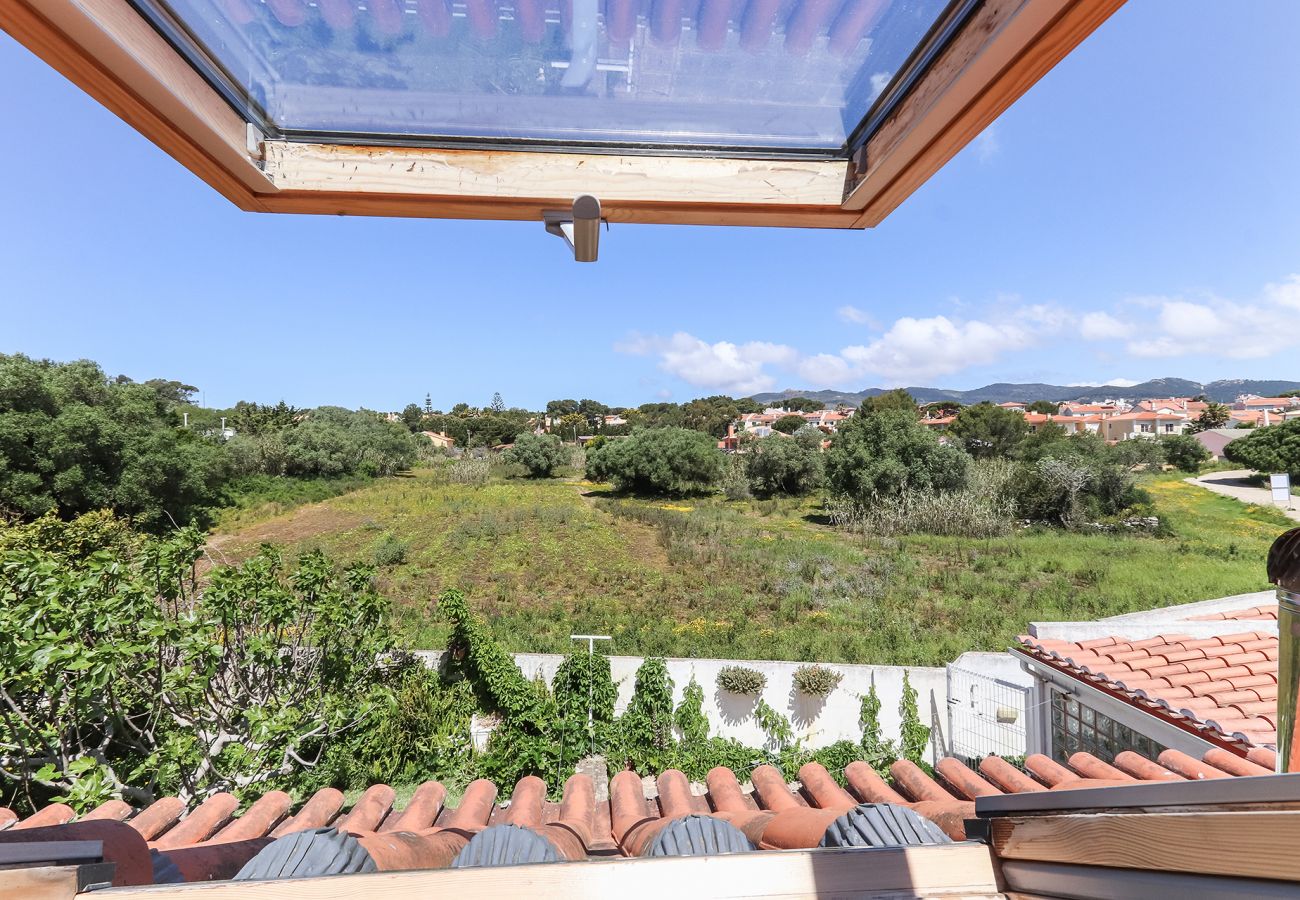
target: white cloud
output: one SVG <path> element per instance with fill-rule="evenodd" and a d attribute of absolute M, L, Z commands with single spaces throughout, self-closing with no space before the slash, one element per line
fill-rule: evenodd
<path fill-rule="evenodd" d="M 1080 335 L 1086 340 L 1100 340 L 1121 338 L 1129 334 L 1131 330 L 1129 326 L 1105 312 L 1091 312 L 1082 316 L 1079 321 Z"/>
<path fill-rule="evenodd" d="M 677 332 L 669 338 L 636 335 L 615 345 L 615 351 L 635 355 L 658 354 L 660 369 L 693 386 L 735 394 L 750 394 L 770 389 L 775 383 L 774 378 L 765 372 L 764 367 L 769 364 L 788 365 L 796 360 L 797 355 L 793 349 L 783 345 L 765 342 L 751 342 L 740 345 L 725 340 L 711 344 L 684 332 Z"/>
<path fill-rule="evenodd" d="M 1113 378 L 1102 381 L 1072 382 L 1065 386 L 1074 387 L 1099 387 L 1103 386 L 1130 387 L 1142 383 L 1138 380 L 1121 378 Z"/>
<path fill-rule="evenodd" d="M 1065 341 L 1077 349 L 1079 338 L 1099 342 L 1097 359 L 1109 367 L 1126 356 L 1152 359 L 1192 355 L 1234 358 L 1260 358 L 1300 348 L 1300 329 L 1295 327 L 1300 306 L 1300 274 L 1263 286 L 1258 297 L 1246 302 L 1218 298 L 1146 297 L 1128 300 L 1121 318 L 1104 311 L 1072 311 L 1056 304 L 1026 304 L 1014 295 L 1000 296 L 979 312 L 961 307 L 948 316 L 900 317 L 884 328 L 865 311 L 849 304 L 834 311 L 840 321 L 870 328 L 871 338 L 835 351 L 822 346 L 805 353 L 785 344 L 760 341 L 737 343 L 723 340 L 711 343 L 684 331 L 668 337 L 634 334 L 614 346 L 617 352 L 655 357 L 661 370 L 695 388 L 741 396 L 774 388 L 778 377 L 797 379 L 801 388 L 846 388 L 933 383 L 936 379 L 997 362 L 1010 354 Z M 1080 386 L 1133 386 L 1137 379 L 1113 378 L 1100 382 L 1080 382 Z"/>
<path fill-rule="evenodd" d="M 995 125 L 991 124 L 974 140 L 975 152 L 980 163 L 988 163 L 998 155 L 1001 149 Z"/>
<path fill-rule="evenodd" d="M 764 342 L 735 343 L 726 341 L 710 343 L 683 331 L 668 337 L 634 335 L 614 346 L 619 353 L 658 356 L 659 368 L 694 387 L 736 394 L 748 394 L 770 389 L 776 384 L 775 369 L 798 376 L 802 387 L 861 387 L 865 379 L 902 384 L 938 377 L 996 361 L 1005 353 L 1026 348 L 1061 328 L 1065 318 L 1053 307 L 1025 307 L 1003 321 L 955 320 L 942 315 L 928 318 L 903 317 L 895 321 L 884 334 L 867 343 L 845 347 L 837 353 L 802 354 L 787 345 Z"/>
<path fill-rule="evenodd" d="M 841 321 L 852 324 L 865 325 L 875 328 L 880 328 L 878 321 L 867 312 L 853 305 L 843 305 L 836 310 L 836 315 Z"/>
<path fill-rule="evenodd" d="M 915 381 L 954 373 L 970 367 L 992 363 L 1005 352 L 1027 348 L 1035 341 L 1035 331 L 1012 320 L 995 324 L 978 320 L 955 322 L 944 315 L 922 319 L 907 317 L 899 318 L 883 336 L 867 345 L 844 348 L 841 355 L 864 371 L 874 373 L 894 382 Z"/>
<path fill-rule="evenodd" d="M 1295 311 L 1300 310 L 1300 276 L 1292 275 L 1283 282 L 1266 284 L 1257 298 L 1244 302 L 1211 296 L 1195 301 L 1178 297 L 1144 298 L 1144 302 L 1159 310 L 1154 322 L 1144 329 L 1138 328 L 1131 331 L 1127 349 L 1130 354 L 1148 359 L 1207 354 L 1239 359 L 1262 358 L 1300 347 L 1300 331 L 1296 327 Z"/>

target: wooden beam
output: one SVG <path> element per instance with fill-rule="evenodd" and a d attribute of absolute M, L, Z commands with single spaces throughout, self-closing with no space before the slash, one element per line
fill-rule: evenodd
<path fill-rule="evenodd" d="M 1282 811 L 1108 814 L 998 818 L 991 822 L 992 847 L 1000 858 L 1209 875 L 1219 875 L 1300 882 L 1300 854 L 1296 854 L 1295 841 L 1300 832 L 1300 811 Z"/>
<path fill-rule="evenodd" d="M 47 866 L 0 870 L 0 897 L 27 900 L 70 900 L 77 894 L 79 883 L 77 866 Z"/>
<path fill-rule="evenodd" d="M 425 900 L 429 897 L 488 898 L 531 895 L 600 900 L 616 897 L 644 896 L 651 885 L 655 896 L 764 897 L 856 897 L 860 898 L 941 897 L 998 897 L 997 878 L 989 848 L 976 843 L 904 848 L 792 851 L 677 858 L 654 858 L 385 873 L 263 882 L 218 883 L 114 889 L 113 900 L 340 900 L 361 897 L 382 897 L 386 900 Z"/>
<path fill-rule="evenodd" d="M 848 164 L 842 160 L 773 160 L 691 157 L 628 156 L 528 151 L 494 151 L 330 145 L 268 141 L 266 147 L 265 175 L 281 190 L 336 191 L 363 194 L 402 194 L 459 198 L 492 197 L 504 200 L 566 198 L 587 192 L 607 201 L 794 206 L 838 206 L 843 198 Z"/>
<path fill-rule="evenodd" d="M 0 4 L 0 27 L 167 153 L 242 209 L 261 210 L 255 193 L 276 191 L 247 153 L 247 124 L 125 0 L 6 0 Z"/>
<path fill-rule="evenodd" d="M 542 210 L 568 208 L 573 197 L 503 201 L 490 197 L 451 198 L 432 196 L 312 191 L 283 191 L 261 199 L 264 211 L 277 213 L 529 221 L 541 223 Z M 612 223 L 751 226 L 854 229 L 858 215 L 835 206 L 765 206 L 742 204 L 698 204 L 608 201 L 602 197 L 602 215 Z"/>
<path fill-rule="evenodd" d="M 861 210 L 858 227 L 872 227 L 880 222 L 1109 17 L 1125 0 L 985 0 L 896 110 L 866 144 L 866 168 L 844 203 L 845 209 Z"/>

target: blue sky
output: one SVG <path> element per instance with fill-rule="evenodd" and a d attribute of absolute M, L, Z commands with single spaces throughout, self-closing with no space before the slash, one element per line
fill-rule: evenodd
<path fill-rule="evenodd" d="M 508 404 L 537 408 L 552 398 L 590 396 L 615 405 L 786 387 L 863 387 L 914 384 L 964 388 L 1001 380 L 1090 383 L 1174 375 L 1204 381 L 1230 377 L 1300 378 L 1300 117 L 1299 4 L 1286 0 L 1155 2 L 1132 1 L 878 228 L 861 233 L 618 225 L 603 238 L 599 264 L 575 265 L 539 224 L 264 216 L 242 213 L 3 34 L 0 38 L 0 168 L 11 175 L 0 206 L 0 350 L 58 359 L 92 358 L 114 374 L 182 379 L 203 388 L 209 406 L 249 400 L 396 408 L 432 393 L 435 405 L 484 404 L 499 390 Z"/>

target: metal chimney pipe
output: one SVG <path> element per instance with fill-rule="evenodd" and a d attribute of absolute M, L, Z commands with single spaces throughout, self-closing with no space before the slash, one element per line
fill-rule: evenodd
<path fill-rule="evenodd" d="M 1273 544 L 1268 554 L 1267 571 L 1269 580 L 1277 586 L 1279 646 L 1278 697 L 1277 727 L 1278 731 L 1277 764 L 1279 772 L 1300 772 L 1300 527 L 1282 534 Z"/>

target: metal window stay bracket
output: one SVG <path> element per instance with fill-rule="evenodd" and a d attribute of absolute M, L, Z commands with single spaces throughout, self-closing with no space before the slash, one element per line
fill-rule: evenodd
<path fill-rule="evenodd" d="M 256 125 L 250 122 L 246 128 L 246 147 L 249 157 L 254 160 L 263 160 L 265 156 L 264 142 L 267 136 Z"/>
<path fill-rule="evenodd" d="M 598 258 L 600 227 L 603 220 L 608 229 L 608 222 L 602 219 L 600 203 L 596 197 L 584 194 L 576 197 L 570 210 L 544 210 L 542 216 L 546 231 L 563 239 L 573 253 L 576 262 L 595 262 Z"/>

